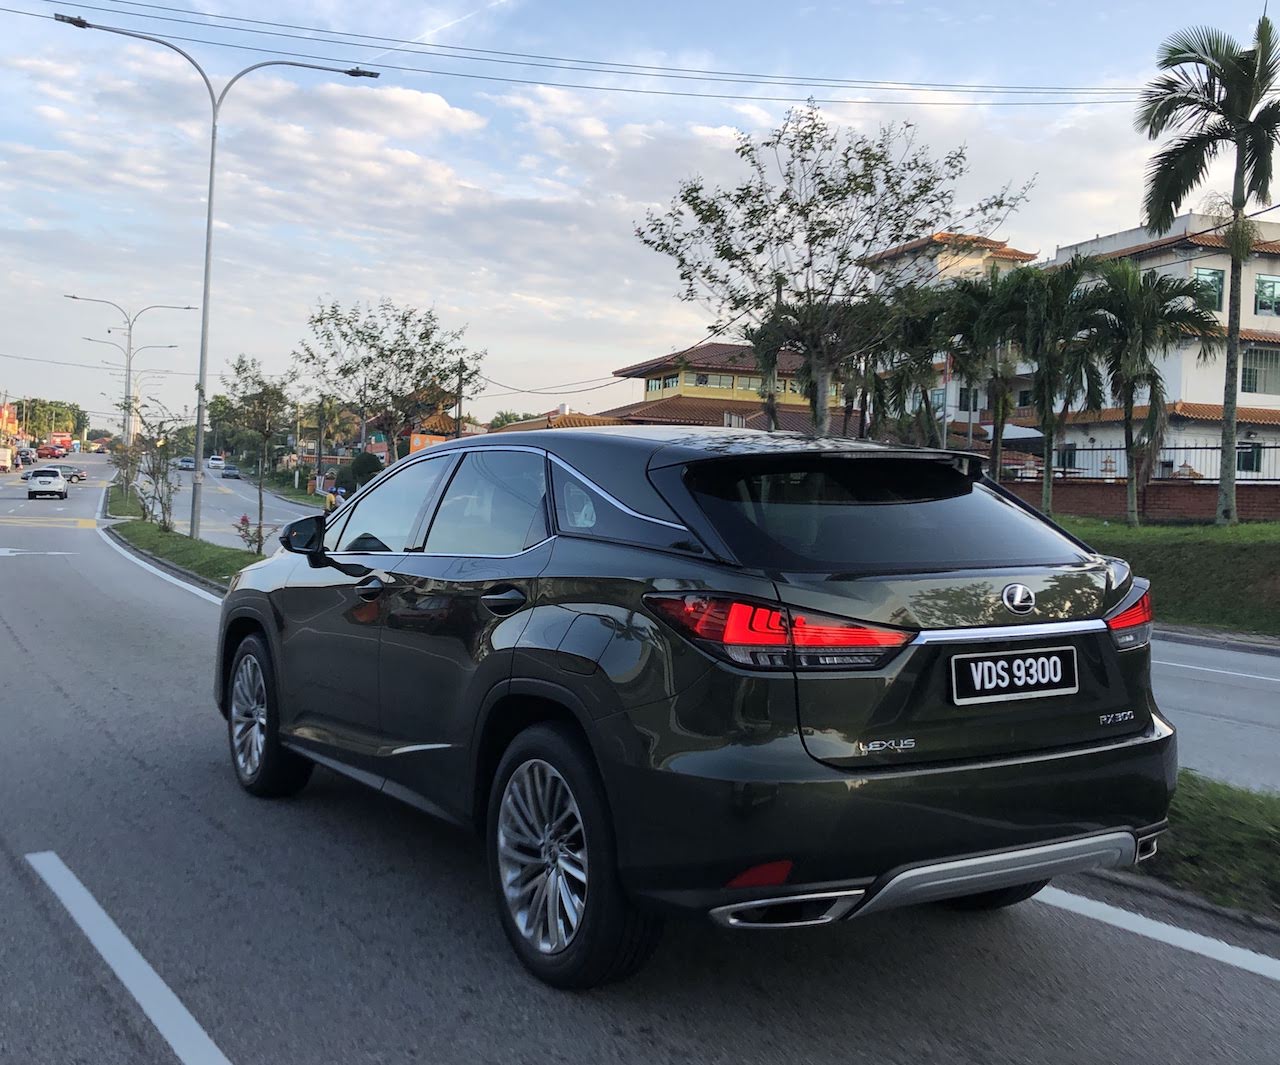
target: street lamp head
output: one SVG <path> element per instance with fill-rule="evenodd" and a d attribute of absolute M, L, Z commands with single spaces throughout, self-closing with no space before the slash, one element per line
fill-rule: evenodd
<path fill-rule="evenodd" d="M 381 72 L 369 71 L 357 67 L 342 71 L 345 75 L 350 77 L 379 78 Z"/>
<path fill-rule="evenodd" d="M 55 21 L 71 25 L 77 28 L 92 28 L 91 24 L 81 17 L 77 16 L 71 16 L 60 13 L 55 13 L 54 17 Z"/>

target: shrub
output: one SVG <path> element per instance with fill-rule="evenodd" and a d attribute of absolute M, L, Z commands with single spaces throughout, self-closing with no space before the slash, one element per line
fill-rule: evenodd
<path fill-rule="evenodd" d="M 350 466 L 351 473 L 355 483 L 355 487 L 363 486 L 383 469 L 382 463 L 374 454 L 367 452 L 361 452 L 355 456 Z M 341 472 L 338 479 L 341 485 Z"/>

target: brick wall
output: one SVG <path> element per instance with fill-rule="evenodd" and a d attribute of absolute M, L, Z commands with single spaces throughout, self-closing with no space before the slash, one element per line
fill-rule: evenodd
<path fill-rule="evenodd" d="M 1155 523 L 1212 522 L 1215 515 L 1217 496 L 1217 482 L 1155 480 L 1139 491 L 1139 509 L 1143 520 Z M 1124 520 L 1126 513 L 1126 485 L 1119 482 L 1082 481 L 1057 481 L 1054 486 L 1053 510 L 1061 514 L 1117 520 Z M 1280 484 L 1251 484 L 1237 482 L 1237 505 L 1240 521 L 1280 521 Z M 1041 485 L 1039 481 L 1017 481 L 1005 485 L 1025 501 L 1038 508 L 1041 500 Z"/>

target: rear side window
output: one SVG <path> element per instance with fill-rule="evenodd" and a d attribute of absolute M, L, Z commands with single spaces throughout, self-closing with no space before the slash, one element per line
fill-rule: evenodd
<path fill-rule="evenodd" d="M 546 539 L 549 534 L 546 513 L 546 462 L 541 454 L 483 449 L 466 454 L 444 494 L 427 538 L 425 552 L 432 554 L 486 556 L 511 556 Z"/>
<path fill-rule="evenodd" d="M 562 533 L 665 549 L 701 551 L 687 530 L 673 524 L 647 519 L 623 509 L 584 480 L 553 462 L 552 479 L 558 531 Z"/>
<path fill-rule="evenodd" d="M 690 466 L 686 482 L 701 508 L 740 560 L 747 566 L 780 570 L 857 573 L 1073 563 L 1083 558 L 1081 549 L 1052 528 L 946 461 L 902 457 L 852 458 L 806 455 L 741 461 L 716 461 Z"/>

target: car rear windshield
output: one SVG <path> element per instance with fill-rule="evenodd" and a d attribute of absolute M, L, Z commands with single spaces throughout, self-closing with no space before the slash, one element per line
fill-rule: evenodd
<path fill-rule="evenodd" d="M 1073 563 L 1085 557 L 1082 548 L 967 473 L 959 461 L 912 457 L 853 457 L 802 455 L 705 462 L 688 467 L 687 484 L 701 508 L 742 564 L 760 569 L 857 573 Z"/>

